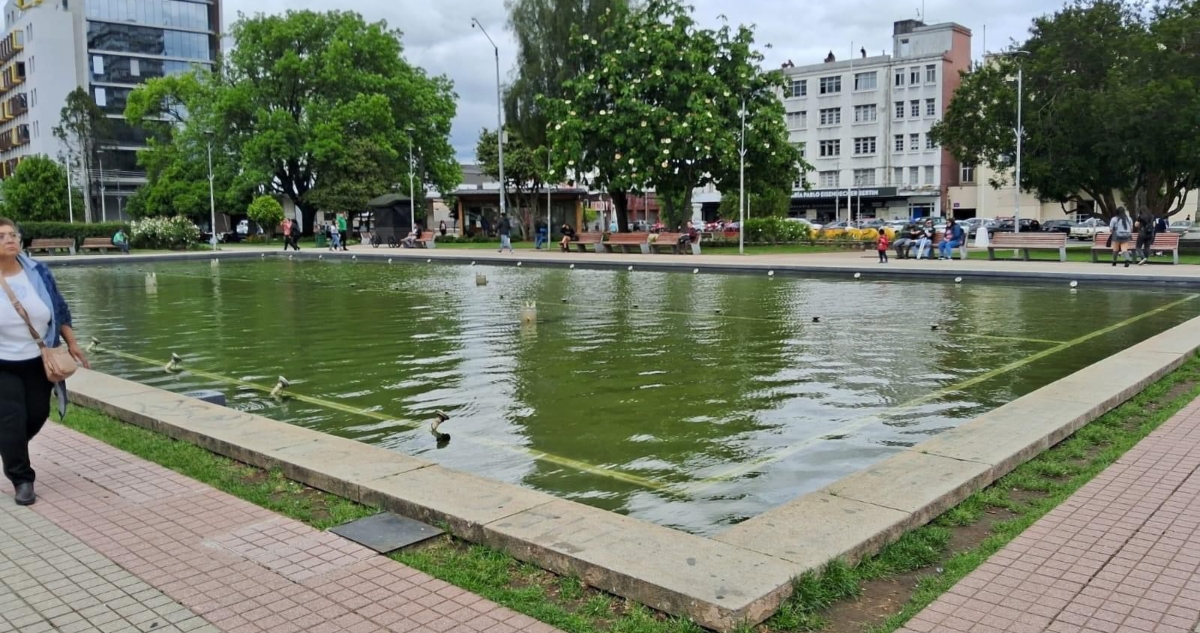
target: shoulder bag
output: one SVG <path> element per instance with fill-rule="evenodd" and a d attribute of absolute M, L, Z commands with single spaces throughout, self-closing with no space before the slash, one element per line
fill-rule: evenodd
<path fill-rule="evenodd" d="M 25 310 L 4 278 L 0 274 L 0 283 L 17 313 L 21 316 L 28 328 L 31 335 L 37 343 L 41 354 L 47 378 L 51 383 L 59 383 L 73 375 L 77 370 L 78 366 L 75 360 L 70 354 L 66 346 L 49 347 L 38 333 Z"/>

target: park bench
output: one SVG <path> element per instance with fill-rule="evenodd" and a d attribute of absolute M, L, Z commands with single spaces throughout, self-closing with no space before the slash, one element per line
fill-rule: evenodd
<path fill-rule="evenodd" d="M 932 258 L 938 257 L 939 253 L 939 247 L 945 236 L 944 231 L 939 230 L 935 230 L 931 242 L 932 244 L 930 253 Z M 966 232 L 964 229 L 964 238 L 957 250 L 960 260 L 966 260 L 968 257 Z"/>
<path fill-rule="evenodd" d="M 415 248 L 429 248 L 431 249 L 436 248 L 436 233 L 431 231 L 423 231 L 420 238 L 419 236 L 415 241 Z"/>
<path fill-rule="evenodd" d="M 631 252 L 642 253 L 649 253 L 649 233 L 610 233 L 607 238 L 600 243 L 605 252 L 618 252 L 627 253 Z"/>
<path fill-rule="evenodd" d="M 665 249 L 669 249 L 672 253 L 695 254 L 700 254 L 700 243 L 702 239 L 702 235 L 697 233 L 696 240 L 688 245 L 690 248 L 682 251 L 679 247 L 679 240 L 686 234 L 682 233 L 671 233 L 664 232 L 657 234 L 656 240 L 650 243 L 650 249 L 654 252 L 661 252 Z"/>
<path fill-rule="evenodd" d="M 1150 247 L 1151 252 L 1171 252 L 1174 264 L 1179 264 L 1179 255 L 1180 235 L 1175 233 L 1157 233 Z M 1100 233 L 1095 236 L 1094 242 L 1090 250 L 1092 262 L 1099 262 L 1098 255 L 1103 252 L 1112 252 L 1112 247 L 1106 243 L 1110 233 Z M 1131 248 L 1136 244 L 1136 233 L 1133 241 L 1130 242 Z"/>
<path fill-rule="evenodd" d="M 79 248 L 80 252 L 92 250 L 98 251 L 102 253 L 106 253 L 110 250 L 119 250 L 119 247 L 113 244 L 111 238 L 95 237 L 90 238 L 85 238 Z"/>
<path fill-rule="evenodd" d="M 997 233 L 992 236 L 988 246 L 988 256 L 990 261 L 995 259 L 995 250 L 1020 250 L 1025 261 L 1030 260 L 1030 250 L 1055 250 L 1059 252 L 1060 261 L 1066 262 L 1066 246 L 1068 235 L 1063 233 L 1055 232 L 1050 233 L 1036 232 L 1024 232 L 1020 233 Z"/>
<path fill-rule="evenodd" d="M 48 254 L 51 254 L 55 251 L 62 250 L 66 250 L 72 255 L 76 254 L 75 241 L 71 238 L 42 238 L 40 239 L 34 239 L 27 250 L 31 253 L 38 251 L 43 251 Z"/>
<path fill-rule="evenodd" d="M 603 234 L 596 232 L 577 233 L 576 239 L 571 241 L 568 249 L 572 246 L 576 247 L 579 252 L 588 252 L 589 248 L 598 251 L 603 240 Z"/>

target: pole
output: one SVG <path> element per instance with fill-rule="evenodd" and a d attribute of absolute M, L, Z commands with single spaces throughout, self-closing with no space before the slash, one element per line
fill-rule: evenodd
<path fill-rule="evenodd" d="M 1015 205 L 1014 222 L 1014 233 L 1020 233 L 1020 190 L 1021 168 L 1022 138 L 1022 102 L 1023 80 L 1023 66 L 1018 66 L 1018 75 L 1017 112 L 1016 141 L 1015 178 L 1014 189 L 1014 201 Z"/>
<path fill-rule="evenodd" d="M 416 228 L 415 213 L 415 198 L 413 174 L 414 166 L 412 148 L 412 139 L 410 135 L 409 152 L 409 169 L 410 191 L 410 229 L 414 232 Z"/>
<path fill-rule="evenodd" d="M 102 149 L 97 151 L 97 156 L 99 171 L 99 181 L 101 194 L 102 222 L 107 222 L 106 209 L 106 189 L 104 177 L 104 173 L 102 159 Z"/>
<path fill-rule="evenodd" d="M 70 156 L 69 151 L 64 160 L 66 169 L 67 183 L 68 206 L 69 210 L 69 222 L 73 224 L 73 206 L 72 183 L 72 173 Z"/>
<path fill-rule="evenodd" d="M 214 182 L 214 176 L 212 168 L 212 141 L 210 136 L 207 145 L 207 155 L 210 198 L 211 228 L 211 244 L 214 251 L 218 250 L 217 228 L 216 223 L 215 203 Z"/>
<path fill-rule="evenodd" d="M 550 249 L 550 240 L 552 232 L 552 204 L 550 184 L 550 180 L 552 175 L 551 152 L 549 145 L 547 145 L 547 174 L 545 182 L 547 197 L 547 225 L 546 248 L 548 252 Z"/>
<path fill-rule="evenodd" d="M 498 146 L 498 171 L 500 186 L 499 207 L 502 215 L 506 213 L 506 194 L 504 160 L 504 131 L 502 117 L 502 87 L 500 79 L 500 64 L 498 47 L 478 20 L 472 16 L 472 26 L 478 28 L 485 36 L 494 49 L 497 99 L 497 124 Z"/>
<path fill-rule="evenodd" d="M 745 158 L 746 152 L 745 145 L 746 123 L 746 105 L 744 97 L 740 113 L 741 117 L 740 159 L 739 182 L 739 254 L 744 254 L 745 218 Z"/>

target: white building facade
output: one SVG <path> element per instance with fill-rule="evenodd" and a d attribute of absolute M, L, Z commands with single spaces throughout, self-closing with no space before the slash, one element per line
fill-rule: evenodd
<path fill-rule="evenodd" d="M 971 34 L 967 28 L 953 23 L 926 25 L 913 19 L 894 23 L 892 55 L 868 56 L 863 49 L 858 58 L 837 61 L 831 53 L 824 63 L 805 66 L 784 65 L 787 85 L 783 96 L 790 141 L 797 146 L 814 169 L 798 176 L 793 194 L 792 215 L 828 222 L 835 219 L 932 217 L 948 215 L 948 188 L 957 185 L 962 172 L 950 154 L 933 143 L 928 133 L 933 124 L 940 120 L 961 80 L 959 73 L 970 66 Z"/>

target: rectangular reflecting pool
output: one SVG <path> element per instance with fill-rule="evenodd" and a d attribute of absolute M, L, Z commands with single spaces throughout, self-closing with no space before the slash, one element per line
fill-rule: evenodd
<path fill-rule="evenodd" d="M 1173 290 L 992 284 L 834 279 L 427 264 L 269 259 L 60 269 L 54 271 L 74 313 L 81 340 L 99 339 L 92 364 L 102 371 L 172 391 L 222 390 L 231 407 L 378 446 L 693 533 L 708 535 L 798 497 L 1200 314 L 1197 295 Z M 438 442 L 429 426 L 438 409 L 451 416 L 440 428 L 451 440 Z M 525 302 L 536 302 L 536 324 L 521 324 Z M 291 383 L 278 399 L 268 393 L 282 375 Z M 184 358 L 179 372 L 164 370 L 172 352 Z"/>

